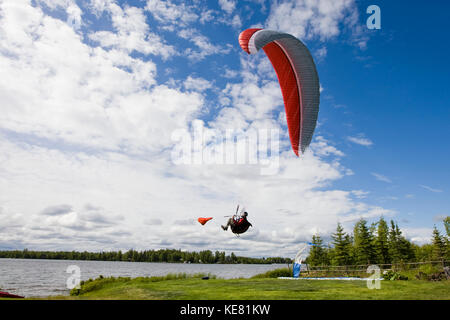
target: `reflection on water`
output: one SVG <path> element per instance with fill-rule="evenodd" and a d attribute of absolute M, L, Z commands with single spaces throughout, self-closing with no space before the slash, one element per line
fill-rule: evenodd
<path fill-rule="evenodd" d="M 171 273 L 185 273 L 189 274 L 200 273 L 210 273 L 220 278 L 230 279 L 231 278 L 245 278 L 274 269 L 288 266 L 284 264 L 263 265 L 247 264 L 190 264 L 158 263 L 107 261 L 49 260 L 27 259 L 0 259 L 0 290 L 28 297 L 33 296 L 68 295 L 69 291 L 66 286 L 66 283 L 71 274 L 66 272 L 69 265 L 75 265 L 79 267 L 81 272 L 81 280 L 94 279 L 101 275 L 106 277 L 111 276 L 133 277 L 146 276 L 162 276 Z"/>

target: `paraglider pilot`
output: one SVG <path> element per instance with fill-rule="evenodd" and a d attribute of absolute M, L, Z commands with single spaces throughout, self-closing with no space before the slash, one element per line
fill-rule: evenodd
<path fill-rule="evenodd" d="M 221 226 L 223 230 L 227 231 L 229 226 L 231 227 L 231 231 L 236 234 L 240 234 L 246 232 L 251 225 L 252 227 L 252 225 L 247 219 L 248 213 L 244 212 L 242 216 L 236 215 L 230 218 L 225 226 Z"/>

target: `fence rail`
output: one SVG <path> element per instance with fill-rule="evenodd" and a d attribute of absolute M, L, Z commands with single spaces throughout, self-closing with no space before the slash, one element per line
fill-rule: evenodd
<path fill-rule="evenodd" d="M 326 273 L 324 272 L 333 273 L 367 273 L 367 268 L 371 265 L 377 265 L 382 271 L 386 271 L 390 270 L 395 271 L 403 271 L 408 270 L 413 271 L 418 269 L 424 265 L 428 265 L 436 267 L 442 267 L 442 269 L 446 266 L 450 265 L 450 260 L 444 260 L 442 261 L 437 261 L 415 262 L 400 263 L 388 264 L 378 264 L 354 265 L 332 266 L 312 266 L 306 265 L 305 272 L 310 273 Z"/>

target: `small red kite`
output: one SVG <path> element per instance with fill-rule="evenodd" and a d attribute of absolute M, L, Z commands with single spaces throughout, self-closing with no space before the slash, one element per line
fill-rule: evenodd
<path fill-rule="evenodd" d="M 209 218 L 198 218 L 198 222 L 203 225 L 204 225 L 210 220 L 214 218 L 211 217 L 207 217 Z"/>

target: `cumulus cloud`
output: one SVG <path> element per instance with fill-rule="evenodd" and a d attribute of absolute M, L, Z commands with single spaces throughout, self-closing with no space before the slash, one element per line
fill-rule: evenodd
<path fill-rule="evenodd" d="M 62 215 L 72 212 L 72 207 L 69 205 L 59 205 L 55 206 L 51 206 L 44 209 L 41 213 L 43 215 L 53 216 Z"/>
<path fill-rule="evenodd" d="M 145 9 L 158 21 L 164 24 L 169 24 L 181 26 L 185 26 L 197 20 L 199 15 L 195 13 L 193 8 L 189 6 L 184 3 L 177 4 L 171 1 L 151 0 L 147 0 Z"/>
<path fill-rule="evenodd" d="M 236 1 L 232 0 L 218 0 L 219 5 L 221 8 L 223 10 L 229 14 L 231 14 L 234 10 L 236 6 Z"/>
<path fill-rule="evenodd" d="M 158 80 L 158 60 L 172 57 L 174 48 L 148 24 L 144 10 L 131 6 L 121 6 L 114 1 L 92 0 L 89 7 L 93 14 L 110 17 L 110 29 L 82 34 L 64 21 L 46 14 L 41 8 L 26 1 L 0 1 L 0 100 L 2 111 L 0 127 L 0 242 L 2 247 L 14 243 L 36 249 L 76 249 L 91 250 L 144 249 L 168 246 L 190 250 L 214 249 L 229 250 L 248 255 L 292 255 L 298 241 L 309 240 L 314 233 L 331 233 L 338 220 L 349 223 L 360 218 L 395 214 L 390 210 L 364 203 L 366 191 L 335 188 L 333 183 L 353 173 L 340 162 L 344 153 L 320 133 L 302 158 L 295 157 L 290 149 L 281 93 L 269 59 L 240 60 L 240 68 L 235 66 L 223 75 L 233 79 L 218 90 L 217 102 L 223 103 L 211 119 L 198 119 L 205 107 L 206 94 L 212 92 L 212 82 L 193 74 L 180 77 L 170 86 Z M 197 125 L 202 125 L 206 132 L 240 129 L 238 137 L 257 129 L 274 129 L 280 132 L 279 170 L 273 175 L 261 175 L 261 163 L 225 164 L 175 165 L 171 156 L 174 145 L 172 134 L 175 129 L 190 130 Z M 173 2 L 148 1 L 146 9 L 162 27 L 179 20 L 186 25 L 176 34 L 192 43 L 189 54 L 199 60 L 209 55 L 231 52 L 230 47 L 222 43 L 213 43 L 196 29 L 189 26 L 193 18 L 190 8 Z M 219 227 L 235 209 L 237 203 L 245 204 L 255 227 L 239 240 Z M 194 219 L 202 215 L 215 218 L 202 227 Z M 223 142 L 210 139 L 211 148 Z M 214 13 L 204 11 L 205 22 Z"/>
<path fill-rule="evenodd" d="M 203 106 L 203 97 L 195 92 L 186 93 L 163 85 L 155 85 L 156 66 L 152 61 L 135 58 L 120 50 L 112 49 L 108 51 L 87 46 L 67 25 L 59 20 L 47 17 L 37 8 L 25 5 L 5 5 L 1 9 L 6 13 L 0 23 L 0 30 L 3 36 L 1 46 L 3 54 L 0 58 L 0 63 L 3 75 L 0 81 L 0 92 L 2 96 L 2 116 L 0 123 L 2 129 L 11 134 L 20 134 L 36 136 L 51 144 L 60 143 L 85 148 L 92 148 L 108 150 L 120 150 L 126 147 L 129 152 L 151 152 L 170 142 L 170 132 L 172 127 L 183 127 Z M 28 16 L 25 22 L 13 18 L 15 14 Z M 129 128 L 140 128 L 133 131 Z"/>
<path fill-rule="evenodd" d="M 402 231 L 405 237 L 409 239 L 413 242 L 419 245 L 424 245 L 422 244 L 430 243 L 432 236 L 432 228 L 419 228 L 405 227 L 407 228 L 402 228 Z"/>
<path fill-rule="evenodd" d="M 342 33 L 344 29 L 350 30 L 352 37 L 352 42 L 356 44 L 361 48 L 365 48 L 368 40 L 363 28 L 359 20 L 358 9 L 354 0 L 338 0 L 334 1 L 322 0 L 315 1 L 303 0 L 285 0 L 273 2 L 269 16 L 266 22 L 267 28 L 271 29 L 280 30 L 292 34 L 301 39 L 309 39 L 318 38 L 324 41 L 336 37 Z"/>
<path fill-rule="evenodd" d="M 326 156 L 331 155 L 340 156 L 338 157 L 344 156 L 344 153 L 329 143 L 324 137 L 320 136 L 319 136 L 317 137 L 316 137 L 311 145 L 311 149 L 312 149 L 320 156 Z"/>
<path fill-rule="evenodd" d="M 213 86 L 211 82 L 205 79 L 201 78 L 196 78 L 189 76 L 188 77 L 184 83 L 184 86 L 187 90 L 204 91 L 211 88 Z"/>
<path fill-rule="evenodd" d="M 210 55 L 217 54 L 228 54 L 231 49 L 229 45 L 225 46 L 214 44 L 211 42 L 209 38 L 200 33 L 197 29 L 193 28 L 188 28 L 186 29 L 181 29 L 177 34 L 182 38 L 189 41 L 195 45 L 196 49 L 188 48 L 185 51 L 185 55 L 190 59 L 194 61 L 199 61 Z"/>
<path fill-rule="evenodd" d="M 115 32 L 107 31 L 101 31 L 95 32 L 89 35 L 90 39 L 97 42 L 104 48 L 113 48 L 126 51 L 130 53 L 134 51 L 140 52 L 144 54 L 148 54 L 159 55 L 166 59 L 176 54 L 176 50 L 171 45 L 167 45 L 157 34 L 150 32 L 150 27 L 146 22 L 146 18 L 143 9 L 135 7 L 126 7 L 123 9 L 118 5 L 114 3 L 110 3 L 104 8 L 111 16 L 112 22 Z"/>

